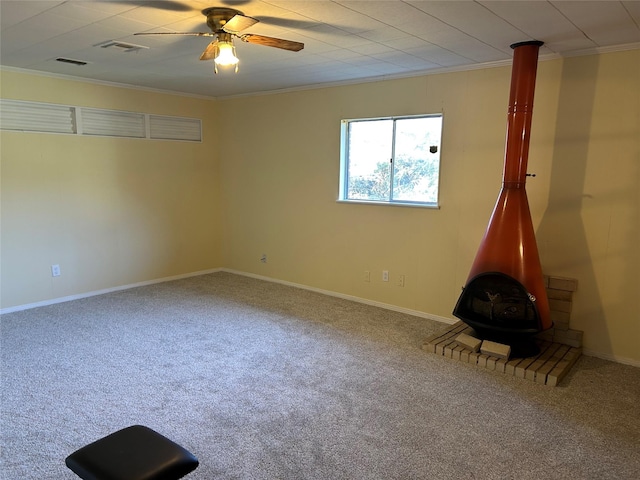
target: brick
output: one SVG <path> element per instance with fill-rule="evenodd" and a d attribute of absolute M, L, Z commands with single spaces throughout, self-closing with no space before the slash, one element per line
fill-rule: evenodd
<path fill-rule="evenodd" d="M 452 350 L 452 354 L 451 358 L 455 360 L 460 360 L 460 356 L 463 349 L 464 349 L 462 346 L 458 345 Z"/>
<path fill-rule="evenodd" d="M 566 331 L 566 335 L 570 338 L 576 339 L 577 340 L 581 340 L 583 337 L 583 331 L 580 331 L 571 329 Z"/>
<path fill-rule="evenodd" d="M 440 355 L 444 355 L 444 349 L 455 341 L 454 338 L 457 334 L 459 330 L 464 328 L 464 326 L 459 326 L 448 332 L 439 339 L 435 341 L 436 347 L 436 354 Z"/>
<path fill-rule="evenodd" d="M 514 375 L 515 373 L 515 369 L 519 363 L 523 361 L 524 360 L 520 358 L 516 358 L 508 361 L 505 366 L 505 373 L 510 375 Z"/>
<path fill-rule="evenodd" d="M 434 334 L 430 336 L 426 339 L 424 341 L 425 344 L 431 344 L 435 345 L 441 341 L 442 340 L 448 338 L 452 335 L 451 330 L 455 327 L 450 327 L 450 328 L 446 330 L 443 332 L 439 332 Z"/>
<path fill-rule="evenodd" d="M 573 330 L 567 330 L 565 331 L 556 331 L 554 337 L 554 341 L 563 344 L 578 348 L 582 346 L 583 331 Z"/>
<path fill-rule="evenodd" d="M 442 341 L 436 345 L 436 354 L 440 355 L 444 355 L 447 356 L 446 354 L 446 350 L 444 350 L 456 341 L 453 339 L 447 339 Z M 450 351 L 448 356 L 450 357 Z"/>
<path fill-rule="evenodd" d="M 536 375 L 535 382 L 538 383 L 547 384 L 547 377 L 548 373 L 552 371 L 560 360 L 564 357 L 565 354 L 569 351 L 570 347 L 565 345 L 560 345 L 550 358 L 545 362 L 545 364 L 536 371 Z"/>
<path fill-rule="evenodd" d="M 535 381 L 539 369 L 541 369 L 547 361 L 552 358 L 555 353 L 561 346 L 560 344 L 554 343 L 541 353 L 537 360 L 530 365 L 527 369 L 525 373 L 525 378 L 530 380 Z"/>
<path fill-rule="evenodd" d="M 554 327 L 536 335 L 536 339 L 537 338 L 541 340 L 545 340 L 550 342 L 553 341 L 554 331 Z"/>
<path fill-rule="evenodd" d="M 496 361 L 495 370 L 501 373 L 505 373 L 505 368 L 507 361 L 507 359 L 499 359 Z"/>
<path fill-rule="evenodd" d="M 443 349 L 451 338 L 468 328 L 468 326 L 462 322 L 458 321 L 446 329 L 446 330 L 432 335 L 424 340 L 423 349 L 439 355 L 443 355 Z M 439 345 L 443 348 L 438 349 Z"/>
<path fill-rule="evenodd" d="M 560 290 L 548 288 L 546 291 L 548 299 L 554 299 L 568 301 L 572 301 L 573 292 L 565 290 Z"/>
<path fill-rule="evenodd" d="M 444 348 L 443 355 L 447 358 L 452 358 L 453 352 L 453 351 L 457 346 L 457 345 L 454 341 Z"/>
<path fill-rule="evenodd" d="M 460 361 L 464 363 L 468 363 L 469 361 L 469 350 L 464 349 L 460 354 Z"/>
<path fill-rule="evenodd" d="M 462 333 L 455 338 L 456 342 L 460 345 L 474 352 L 478 352 L 480 349 L 482 342 L 483 341 L 479 339 L 464 333 Z"/>
<path fill-rule="evenodd" d="M 554 310 L 550 310 L 550 317 L 554 324 L 564 323 L 569 324 L 570 320 L 570 312 L 563 312 Z"/>
<path fill-rule="evenodd" d="M 540 353 L 534 356 L 525 358 L 515 367 L 515 376 L 521 378 L 525 378 L 525 374 L 527 369 L 531 365 L 544 353 L 550 344 L 549 342 L 544 342 L 540 347 Z"/>
<path fill-rule="evenodd" d="M 562 277 L 558 277 L 550 276 L 549 278 L 548 287 L 551 288 L 560 290 L 577 291 L 578 281 L 574 279 Z"/>
<path fill-rule="evenodd" d="M 579 348 L 571 348 L 561 360 L 557 363 L 555 367 L 547 376 L 547 385 L 556 386 L 563 379 L 580 356 L 583 350 Z"/>
<path fill-rule="evenodd" d="M 469 355 L 468 363 L 472 365 L 476 365 L 478 361 L 478 359 L 480 355 L 479 353 L 470 352 Z"/>
<path fill-rule="evenodd" d="M 569 318 L 570 314 L 565 312 L 553 312 L 552 310 L 550 317 L 553 323 L 553 327 L 558 330 L 568 330 L 570 327 Z"/>
<path fill-rule="evenodd" d="M 553 299 L 549 299 L 549 304 L 550 310 L 560 312 L 571 313 L 572 309 L 572 302 L 570 301 L 559 300 Z"/>
<path fill-rule="evenodd" d="M 527 368 L 538 358 L 534 356 L 535 357 L 529 357 L 524 359 L 516 366 L 514 375 L 519 378 L 525 378 L 525 375 Z"/>
<path fill-rule="evenodd" d="M 452 336 L 456 333 L 458 333 L 467 328 L 467 325 L 460 321 L 458 321 L 451 325 L 445 330 L 435 334 L 431 337 L 436 338 L 448 338 Z"/>
<path fill-rule="evenodd" d="M 536 356 L 527 358 L 515 358 L 510 360 L 485 353 L 473 352 L 457 343 L 456 338 L 463 333 L 475 338 L 476 333 L 468 326 L 462 322 L 458 322 L 447 329 L 426 339 L 423 345 L 423 349 L 442 355 L 449 355 L 453 359 L 471 364 L 485 369 L 492 370 L 508 375 L 512 375 L 544 385 L 556 386 L 567 373 L 581 354 L 581 348 L 563 344 L 552 339 L 558 331 L 563 340 L 570 341 L 582 340 L 582 332 L 576 330 L 552 328 L 538 335 L 536 340 L 541 348 L 540 354 Z M 540 337 L 547 339 L 542 341 Z"/>
<path fill-rule="evenodd" d="M 487 360 L 489 356 L 489 355 L 484 354 L 480 354 L 478 357 L 477 362 L 477 366 L 483 368 L 485 368 L 487 364 Z"/>
<path fill-rule="evenodd" d="M 507 359 L 509 358 L 511 352 L 511 348 L 509 345 L 501 344 L 496 342 L 485 340 L 482 344 L 480 348 L 481 352 L 488 355 Z"/>
<path fill-rule="evenodd" d="M 487 358 L 486 365 L 487 370 L 495 370 L 496 362 L 498 359 L 498 358 L 494 356 L 490 356 Z"/>

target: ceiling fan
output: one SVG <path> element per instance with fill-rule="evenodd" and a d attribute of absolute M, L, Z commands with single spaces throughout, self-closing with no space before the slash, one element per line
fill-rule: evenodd
<path fill-rule="evenodd" d="M 241 32 L 259 22 L 259 20 L 245 15 L 236 9 L 224 7 L 212 7 L 202 10 L 202 14 L 207 17 L 207 24 L 212 31 L 208 32 L 153 32 L 135 33 L 135 35 L 179 35 L 217 37 L 205 49 L 201 55 L 199 60 L 209 60 L 214 59 L 215 66 L 214 71 L 218 73 L 217 69 L 218 65 L 222 66 L 235 65 L 235 72 L 238 70 L 238 59 L 235 55 L 235 48 L 233 44 L 233 37 L 249 43 L 278 48 L 296 52 L 304 49 L 304 44 L 299 42 L 260 35 Z"/>

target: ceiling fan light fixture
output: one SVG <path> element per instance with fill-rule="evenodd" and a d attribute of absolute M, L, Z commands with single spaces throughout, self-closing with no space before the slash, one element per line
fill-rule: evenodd
<path fill-rule="evenodd" d="M 217 67 L 219 66 L 223 67 L 230 66 L 235 66 L 235 71 L 238 72 L 238 66 L 239 60 L 236 56 L 234 47 L 232 41 L 219 41 L 216 49 L 214 61 L 215 67 L 214 71 L 217 73 Z"/>
<path fill-rule="evenodd" d="M 133 35 L 179 35 L 215 37 L 214 41 L 210 42 L 200 56 L 200 61 L 214 60 L 214 72 L 218 74 L 218 66 L 225 67 L 234 66 L 237 74 L 239 60 L 236 55 L 232 37 L 238 38 L 243 42 L 277 48 L 297 52 L 304 48 L 304 43 L 254 34 L 239 33 L 260 21 L 251 17 L 245 16 L 242 12 L 232 8 L 222 7 L 210 7 L 201 11 L 207 18 L 207 25 L 212 32 L 140 32 Z"/>

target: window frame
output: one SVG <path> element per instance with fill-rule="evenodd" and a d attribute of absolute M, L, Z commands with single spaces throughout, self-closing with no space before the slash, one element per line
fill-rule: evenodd
<path fill-rule="evenodd" d="M 444 127 L 444 116 L 443 112 L 434 113 L 407 115 L 357 118 L 341 119 L 340 146 L 340 166 L 338 202 L 342 203 L 357 204 L 366 204 L 392 206 L 415 207 L 436 209 L 440 209 L 440 189 L 442 140 Z M 432 118 L 434 117 L 440 118 L 441 124 L 439 143 L 437 193 L 435 202 L 423 202 L 411 200 L 401 200 L 393 199 L 394 175 L 395 162 L 396 124 L 396 120 L 427 118 Z M 349 181 L 349 126 L 351 122 L 381 121 L 389 120 L 393 121 L 392 156 L 391 169 L 389 182 L 390 194 L 390 200 L 353 199 L 348 197 Z"/>

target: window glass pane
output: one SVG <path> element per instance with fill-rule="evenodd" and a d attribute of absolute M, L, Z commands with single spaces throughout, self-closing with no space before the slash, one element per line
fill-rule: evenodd
<path fill-rule="evenodd" d="M 437 203 L 438 198 L 438 180 L 441 128 L 441 116 L 432 117 L 396 119 L 394 168 L 393 175 L 393 200 L 399 201 L 433 203 Z"/>
<path fill-rule="evenodd" d="M 348 163 L 347 167 L 348 175 L 348 191 L 347 195 L 348 199 L 383 201 L 390 201 L 390 184 L 393 129 L 393 120 L 376 120 L 374 121 L 361 121 L 349 123 Z"/>

